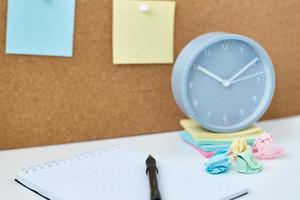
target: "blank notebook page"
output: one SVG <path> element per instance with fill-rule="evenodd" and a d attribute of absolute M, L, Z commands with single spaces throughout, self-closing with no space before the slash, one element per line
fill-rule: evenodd
<path fill-rule="evenodd" d="M 125 147 L 110 147 L 107 148 L 63 159 L 53 161 L 21 170 L 17 173 L 16 180 L 26 187 L 49 199 L 58 200 L 81 200 L 85 199 L 92 200 L 97 200 L 101 199 L 110 200 L 149 200 L 150 195 L 149 182 L 146 172 L 145 160 L 148 155 L 140 152 L 131 150 Z M 159 177 L 159 184 L 161 191 L 162 198 L 165 200 L 179 200 L 186 199 L 190 200 L 207 199 L 228 199 L 233 194 L 239 193 L 245 190 L 233 183 L 225 183 L 218 178 L 206 174 L 201 168 L 198 163 L 172 163 L 158 159 Z"/>

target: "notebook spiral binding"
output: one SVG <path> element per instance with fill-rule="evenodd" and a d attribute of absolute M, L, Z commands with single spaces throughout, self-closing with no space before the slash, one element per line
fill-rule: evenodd
<path fill-rule="evenodd" d="M 22 169 L 21 172 L 27 174 L 39 171 L 39 170 L 43 170 L 55 167 L 76 161 L 78 160 L 85 159 L 96 156 L 98 156 L 104 153 L 117 150 L 123 148 L 120 146 L 111 146 L 109 147 L 101 148 L 90 152 L 78 154 L 78 155 L 71 156 L 64 158 L 54 160 L 46 163 L 33 166 Z"/>

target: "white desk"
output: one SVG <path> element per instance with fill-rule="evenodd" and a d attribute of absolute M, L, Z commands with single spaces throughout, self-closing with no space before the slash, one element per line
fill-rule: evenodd
<path fill-rule="evenodd" d="M 16 150 L 0 151 L 0 199 L 7 200 L 33 200 L 44 199 L 14 182 L 15 173 L 19 169 L 70 155 L 88 151 L 107 146 L 119 144 L 125 145 L 148 152 L 161 157 L 166 157 L 178 160 L 178 162 L 188 162 L 190 158 L 195 156 L 199 157 L 199 169 L 206 173 L 203 169 L 203 164 L 206 159 L 199 155 L 190 147 L 179 138 L 177 132 L 165 133 L 133 137 L 129 137 L 80 143 L 33 148 L 29 148 Z M 280 200 L 285 199 L 300 199 L 300 182 L 299 184 L 300 174 L 300 116 L 278 120 L 260 122 L 258 125 L 268 131 L 273 133 L 276 141 L 285 149 L 286 155 L 279 159 L 267 161 L 261 161 L 264 165 L 264 170 L 259 174 L 251 175 L 239 174 L 233 170 L 228 174 L 223 176 L 224 179 L 236 179 L 243 182 L 249 189 L 251 193 L 240 199 L 263 199 L 276 199 Z"/>

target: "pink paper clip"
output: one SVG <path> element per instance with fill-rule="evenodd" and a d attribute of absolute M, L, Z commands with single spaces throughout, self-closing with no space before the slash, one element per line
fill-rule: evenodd
<path fill-rule="evenodd" d="M 280 157 L 284 152 L 282 147 L 281 147 L 277 144 L 274 141 L 271 133 L 264 133 L 264 134 L 256 139 L 253 145 L 253 154 L 255 158 L 260 159 L 272 159 Z"/>

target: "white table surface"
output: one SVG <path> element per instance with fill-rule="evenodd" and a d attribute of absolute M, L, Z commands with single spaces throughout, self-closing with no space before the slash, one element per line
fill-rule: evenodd
<path fill-rule="evenodd" d="M 119 144 L 124 145 L 156 155 L 173 159 L 179 162 L 187 162 L 191 156 L 195 156 L 199 158 L 199 170 L 203 170 L 203 164 L 206 159 L 199 155 L 189 146 L 180 139 L 177 132 L 172 132 L 168 133 L 163 133 L 132 137 L 128 137 L 105 140 L 59 145 L 11 150 L 0 151 L 0 200 L 35 200 L 44 199 L 14 182 L 14 178 L 17 171 L 22 168 L 79 153 L 86 152 L 99 148 Z M 280 200 L 285 199 L 293 200 L 300 199 L 300 139 L 300 116 L 294 117 L 276 120 L 260 122 L 258 125 L 267 131 L 273 133 L 276 141 L 284 148 L 286 152 L 285 156 L 275 160 L 261 161 L 264 165 L 264 169 L 261 173 L 252 175 L 239 174 L 233 170 L 227 175 L 222 176 L 225 179 L 235 179 L 249 188 L 249 194 L 240 200 L 250 199 L 261 200 L 270 199 L 276 199 Z"/>

